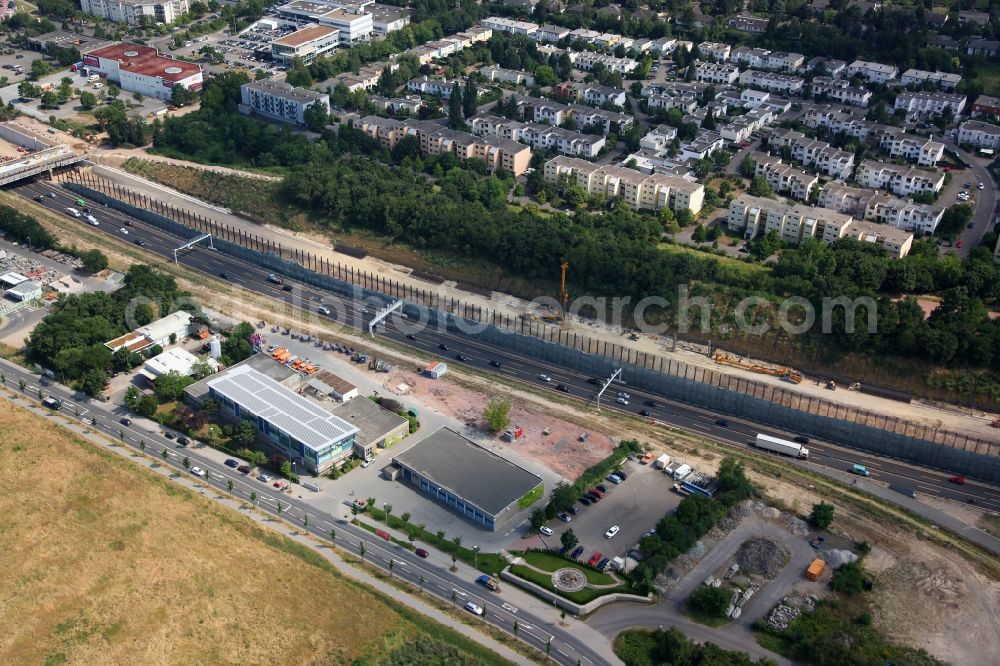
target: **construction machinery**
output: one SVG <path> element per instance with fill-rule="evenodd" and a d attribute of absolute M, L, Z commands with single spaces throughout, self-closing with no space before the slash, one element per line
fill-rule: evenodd
<path fill-rule="evenodd" d="M 775 368 L 733 357 L 721 351 L 717 351 L 713 358 L 716 363 L 750 371 L 756 373 L 779 377 L 793 384 L 799 384 L 803 378 L 801 374 L 789 368 Z"/>

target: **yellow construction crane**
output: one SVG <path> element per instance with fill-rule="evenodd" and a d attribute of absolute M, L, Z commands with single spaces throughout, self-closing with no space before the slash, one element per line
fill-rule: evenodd
<path fill-rule="evenodd" d="M 746 370 L 757 373 L 779 377 L 784 380 L 794 384 L 799 384 L 802 380 L 802 375 L 796 371 L 788 368 L 774 368 L 760 364 L 746 361 L 730 356 L 723 352 L 717 351 L 713 357 L 716 363 Z"/>
<path fill-rule="evenodd" d="M 560 267 L 561 269 L 561 281 L 560 300 L 562 308 L 562 316 L 565 318 L 568 306 L 569 294 L 566 288 L 566 275 L 570 264 L 567 262 L 563 262 Z"/>

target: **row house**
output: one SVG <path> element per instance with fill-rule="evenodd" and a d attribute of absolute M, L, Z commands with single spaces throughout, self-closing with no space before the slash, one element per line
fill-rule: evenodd
<path fill-rule="evenodd" d="M 788 147 L 794 160 L 834 178 L 843 179 L 849 178 L 854 168 L 854 157 L 853 153 L 837 149 L 826 142 L 809 138 L 798 132 L 788 129 L 778 128 L 772 131 L 769 140 L 769 147 Z"/>
<path fill-rule="evenodd" d="M 533 76 L 523 71 L 506 69 L 495 65 L 480 67 L 479 74 L 486 79 L 492 82 L 529 86 L 535 85 Z"/>
<path fill-rule="evenodd" d="M 595 106 L 600 106 L 606 103 L 619 107 L 624 107 L 626 99 L 625 91 L 621 89 L 607 86 L 574 82 L 570 81 L 556 85 L 553 90 L 554 94 L 558 97 Z"/>
<path fill-rule="evenodd" d="M 645 148 L 640 148 L 639 150 L 622 158 L 620 164 L 647 174 L 658 173 L 683 178 L 691 182 L 696 182 L 696 177 L 688 164 L 666 152 L 650 150 Z"/>
<path fill-rule="evenodd" d="M 700 82 L 727 85 L 732 85 L 739 79 L 740 71 L 738 66 L 722 63 L 717 63 L 701 61 L 695 61 L 695 78 Z"/>
<path fill-rule="evenodd" d="M 914 202 L 887 194 L 879 193 L 873 190 L 853 187 L 837 183 L 828 183 L 822 188 L 817 205 L 851 215 L 856 218 L 887 224 L 896 228 L 908 231 L 917 231 L 924 234 L 933 234 L 945 213 L 943 207 Z"/>
<path fill-rule="evenodd" d="M 848 104 L 861 107 L 867 107 L 873 94 L 865 89 L 851 85 L 848 81 L 835 79 L 828 77 L 815 77 L 810 85 L 814 97 L 824 95 L 842 104 Z"/>
<path fill-rule="evenodd" d="M 781 71 L 795 71 L 803 67 L 805 60 L 803 55 L 796 53 L 771 51 L 766 49 L 747 47 L 738 47 L 731 50 L 730 55 L 730 61 L 750 68 Z"/>
<path fill-rule="evenodd" d="M 825 128 L 832 134 L 843 134 L 863 142 L 867 143 L 877 124 L 862 117 L 836 109 L 827 107 L 820 109 L 812 109 L 803 116 L 803 123 L 814 129 Z"/>
<path fill-rule="evenodd" d="M 374 106 L 378 110 L 390 112 L 394 114 L 404 113 L 412 116 L 416 116 L 424 106 L 424 100 L 420 97 L 416 95 L 411 95 L 400 98 L 388 98 L 378 95 L 369 95 L 366 101 Z"/>
<path fill-rule="evenodd" d="M 769 24 L 769 19 L 750 15 L 741 14 L 731 17 L 728 21 L 728 26 L 736 30 L 749 34 L 762 34 L 766 31 Z"/>
<path fill-rule="evenodd" d="M 953 117 L 959 116 L 965 108 L 966 100 L 965 95 L 938 92 L 904 91 L 898 95 L 894 104 L 894 110 L 904 110 L 908 117 L 938 116 L 944 113 L 949 108 Z"/>
<path fill-rule="evenodd" d="M 755 108 L 740 116 L 736 117 L 730 122 L 720 127 L 719 132 L 724 139 L 733 143 L 742 143 L 750 140 L 751 135 L 773 122 L 775 117 L 769 109 L 763 108 Z"/>
<path fill-rule="evenodd" d="M 779 92 L 787 94 L 801 94 L 804 84 L 804 79 L 770 72 L 766 72 L 749 69 L 740 74 L 739 79 L 740 85 L 773 92 Z"/>
<path fill-rule="evenodd" d="M 516 176 L 523 174 L 530 165 L 531 151 L 528 147 L 511 140 L 494 137 L 481 137 L 465 132 L 445 128 L 435 123 L 410 119 L 403 120 L 387 119 L 374 116 L 368 116 L 357 121 L 354 125 L 367 135 L 376 140 L 385 148 L 390 149 L 403 137 L 410 136 L 416 137 L 423 155 L 438 156 L 447 153 L 453 153 L 463 160 L 476 158 L 485 161 L 490 170 L 502 169 Z"/>
<path fill-rule="evenodd" d="M 550 24 L 544 24 L 537 27 L 536 30 L 528 35 L 532 39 L 536 42 L 554 44 L 570 36 L 571 30 L 563 27 Z"/>
<path fill-rule="evenodd" d="M 806 68 L 808 71 L 833 78 L 838 78 L 842 77 L 846 74 L 848 65 L 846 61 L 818 56 L 811 59 L 807 64 Z"/>
<path fill-rule="evenodd" d="M 770 92 L 747 88 L 737 91 L 726 91 L 716 96 L 716 101 L 720 101 L 724 102 L 729 106 L 736 106 L 751 109 L 755 109 L 768 102 L 771 96 Z"/>
<path fill-rule="evenodd" d="M 698 49 L 703 56 L 718 62 L 723 62 L 729 59 L 732 46 L 727 44 L 706 41 L 698 44 Z"/>
<path fill-rule="evenodd" d="M 970 145 L 976 148 L 996 149 L 1000 148 L 1000 126 L 995 125 L 976 120 L 969 120 L 964 122 L 959 126 L 957 136 L 959 145 Z"/>
<path fill-rule="evenodd" d="M 858 167 L 855 179 L 861 186 L 879 190 L 888 190 L 900 196 L 910 196 L 914 194 L 927 193 L 932 194 L 940 191 L 944 183 L 944 174 L 932 172 L 921 169 L 890 164 L 865 159 Z"/>
<path fill-rule="evenodd" d="M 943 157 L 945 144 L 923 137 L 904 133 L 894 134 L 888 131 L 880 136 L 879 144 L 880 148 L 888 152 L 891 157 L 904 159 L 922 166 L 935 166 Z"/>
<path fill-rule="evenodd" d="M 537 24 L 500 17 L 491 17 L 484 19 L 480 24 L 495 31 L 502 32 L 509 34 L 531 36 L 538 28 Z"/>
<path fill-rule="evenodd" d="M 623 75 L 627 74 L 637 69 L 639 65 L 638 61 L 628 58 L 620 58 L 600 53 L 592 52 L 579 52 L 574 62 L 574 66 L 578 69 L 585 71 L 592 71 L 597 64 L 602 64 L 607 71 Z"/>
<path fill-rule="evenodd" d="M 984 95 L 979 95 L 972 104 L 971 113 L 971 118 L 980 118 L 985 117 L 1000 118 L 1000 98 Z"/>
<path fill-rule="evenodd" d="M 605 136 L 611 132 L 622 133 L 630 129 L 635 119 L 628 115 L 580 105 L 569 105 L 566 110 L 567 117 L 572 119 L 578 128 L 593 126 L 599 127 Z"/>
<path fill-rule="evenodd" d="M 955 88 L 962 79 L 961 75 L 936 71 L 934 72 L 910 68 L 901 75 L 900 80 L 901 84 L 905 86 L 918 86 L 928 83 L 932 84 L 941 89 L 946 90 L 954 90 Z"/>
<path fill-rule="evenodd" d="M 407 82 L 406 89 L 411 92 L 449 99 L 455 85 L 458 85 L 460 89 L 464 90 L 463 80 L 457 79 L 448 79 L 444 77 L 431 77 L 425 76 L 417 77 Z"/>
<path fill-rule="evenodd" d="M 486 114 L 478 114 L 467 121 L 476 136 L 491 136 L 520 142 L 542 150 L 555 150 L 564 155 L 592 158 L 597 156 L 606 143 L 605 138 L 556 127 L 529 122 L 514 121 Z"/>
<path fill-rule="evenodd" d="M 778 163 L 769 165 L 760 170 L 761 174 L 776 192 L 786 194 L 798 200 L 807 200 L 813 186 L 817 186 L 819 182 L 816 176 L 796 169 L 790 165 Z"/>
<path fill-rule="evenodd" d="M 670 125 L 663 124 L 653 129 L 640 139 L 640 147 L 650 150 L 657 151 L 667 151 L 677 136 L 677 129 Z"/>
<path fill-rule="evenodd" d="M 856 60 L 848 66 L 847 77 L 858 77 L 872 83 L 879 83 L 884 84 L 896 78 L 899 71 L 897 66 L 868 61 Z"/>
<path fill-rule="evenodd" d="M 664 208 L 677 211 L 686 209 L 697 215 L 703 204 L 704 186 L 683 178 L 656 173 L 644 174 L 631 168 L 606 165 L 600 166 L 583 160 L 563 157 L 556 157 L 545 163 L 543 176 L 547 182 L 556 183 L 568 178 L 584 188 L 588 194 L 620 199 L 634 209 L 658 210 Z"/>
<path fill-rule="evenodd" d="M 554 101 L 523 95 L 515 95 L 514 98 L 523 118 L 529 122 L 559 125 L 568 119 L 567 105 Z"/>
<path fill-rule="evenodd" d="M 697 136 L 691 141 L 682 145 L 679 155 L 682 160 L 700 160 L 708 158 L 714 153 L 724 148 L 725 142 L 721 135 L 715 132 L 705 130 L 701 130 Z"/>
<path fill-rule="evenodd" d="M 834 243 L 845 238 L 852 238 L 865 242 L 870 242 L 882 248 L 892 257 L 901 258 L 909 254 L 913 239 L 913 233 L 863 220 L 856 220 L 849 215 L 825 208 L 797 204 L 791 205 L 764 198 L 741 195 L 732 201 L 727 219 L 727 223 L 731 231 L 742 232 L 746 238 L 775 231 L 783 242 L 796 246 L 809 238 L 828 243 Z"/>
<path fill-rule="evenodd" d="M 670 90 L 657 89 L 655 90 L 649 90 L 650 94 L 646 96 L 646 89 L 643 93 L 647 100 L 647 106 L 651 109 L 659 109 L 668 110 L 676 108 L 686 114 L 690 114 L 698 108 L 699 97 L 692 93 L 680 93 Z"/>

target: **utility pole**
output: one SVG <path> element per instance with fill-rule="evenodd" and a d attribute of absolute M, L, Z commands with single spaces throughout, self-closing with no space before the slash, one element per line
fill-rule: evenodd
<path fill-rule="evenodd" d="M 621 375 L 622 370 L 623 369 L 619 368 L 604 382 L 602 386 L 597 395 L 597 410 L 600 411 L 600 399 L 603 393 L 612 382 Z"/>

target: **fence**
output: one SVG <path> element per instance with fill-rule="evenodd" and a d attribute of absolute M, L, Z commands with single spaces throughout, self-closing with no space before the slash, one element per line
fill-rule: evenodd
<path fill-rule="evenodd" d="M 1000 481 L 1000 443 L 990 441 L 803 395 L 792 390 L 712 370 L 591 337 L 524 317 L 510 316 L 351 267 L 258 236 L 151 199 L 87 172 L 67 175 L 66 188 L 187 239 L 206 232 L 214 235 L 217 249 L 308 284 L 346 296 L 385 303 L 400 299 L 405 301 L 404 312 L 415 319 L 422 313 L 433 323 L 458 334 L 473 334 L 481 341 L 596 376 L 607 376 L 620 366 L 628 383 L 684 402 L 876 452 L 976 476 Z"/>

